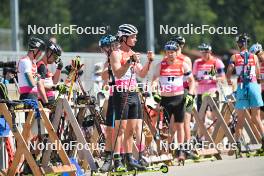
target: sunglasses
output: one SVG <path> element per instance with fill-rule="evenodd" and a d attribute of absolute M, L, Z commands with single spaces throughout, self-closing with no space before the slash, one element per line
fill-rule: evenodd
<path fill-rule="evenodd" d="M 201 53 L 210 53 L 210 51 L 208 50 L 200 50 Z"/>

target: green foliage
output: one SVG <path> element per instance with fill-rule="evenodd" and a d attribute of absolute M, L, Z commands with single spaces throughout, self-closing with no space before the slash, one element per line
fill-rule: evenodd
<path fill-rule="evenodd" d="M 0 0 L 0 28 L 9 28 L 10 26 L 10 3 L 9 5 L 10 0 Z"/>
<path fill-rule="evenodd" d="M 28 24 L 40 26 L 52 26 L 55 24 L 61 24 L 66 27 L 71 24 L 75 24 L 79 26 L 107 26 L 107 33 L 115 34 L 119 25 L 125 23 L 134 24 L 139 29 L 138 42 L 135 50 L 145 52 L 146 48 L 145 5 L 143 0 L 114 0 L 110 1 L 104 0 L 91 1 L 83 0 L 54 0 L 50 1 L 30 0 L 19 0 L 20 20 L 20 26 L 24 31 L 24 46 L 28 39 L 27 28 Z M 238 1 L 234 0 L 153 0 L 154 6 L 155 37 L 155 47 L 157 52 L 162 51 L 164 43 L 172 37 L 172 35 L 160 34 L 160 25 L 179 26 L 185 27 L 188 23 L 197 26 L 206 25 L 215 26 L 238 27 L 238 32 L 246 32 L 250 34 L 252 43 L 259 42 L 264 43 L 264 32 L 263 28 L 264 24 L 263 16 L 264 16 L 263 0 L 256 0 L 253 2 L 249 0 Z M 214 52 L 221 54 L 225 53 L 230 49 L 235 47 L 234 39 L 236 35 L 222 35 L 206 33 L 202 35 L 193 34 L 191 35 L 183 35 L 186 39 L 188 49 L 196 49 L 201 42 L 207 42 L 212 44 Z M 98 51 L 98 41 L 101 35 L 89 35 L 85 34 L 81 35 L 73 34 L 71 35 L 57 35 L 58 41 L 63 47 L 64 51 Z M 10 28 L 10 0 L 0 0 L 0 28 Z M 49 38 L 49 35 L 42 35 L 41 38 Z"/>

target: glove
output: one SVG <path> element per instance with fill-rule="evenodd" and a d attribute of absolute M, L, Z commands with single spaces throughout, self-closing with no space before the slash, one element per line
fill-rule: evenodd
<path fill-rule="evenodd" d="M 62 70 L 63 66 L 63 63 L 61 59 L 57 59 L 59 60 L 55 63 L 57 63 L 57 68 L 58 70 Z"/>
<path fill-rule="evenodd" d="M 72 64 L 71 65 L 76 69 L 80 69 L 82 67 L 80 59 L 80 57 L 78 56 L 72 60 Z"/>
<path fill-rule="evenodd" d="M 62 84 L 58 85 L 57 84 L 56 90 L 58 90 L 60 94 L 66 94 L 67 93 L 67 89 L 66 85 Z"/>
<path fill-rule="evenodd" d="M 155 102 L 160 103 L 161 101 L 161 96 L 160 95 L 156 93 L 152 93 L 153 97 Z"/>
<path fill-rule="evenodd" d="M 186 109 L 189 108 L 191 108 L 192 109 L 194 105 L 194 95 L 192 95 L 188 93 L 186 97 L 185 98 L 185 105 Z"/>

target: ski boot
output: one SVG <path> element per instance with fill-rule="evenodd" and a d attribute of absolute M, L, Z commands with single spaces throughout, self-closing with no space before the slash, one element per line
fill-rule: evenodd
<path fill-rule="evenodd" d="M 114 154 L 114 171 L 117 172 L 126 172 L 126 169 L 122 162 L 122 159 L 120 155 L 118 154 Z"/>
<path fill-rule="evenodd" d="M 178 166 L 183 165 L 184 167 L 185 162 L 186 154 L 185 156 L 185 151 L 181 148 L 180 148 L 177 150 L 176 157 L 178 161 Z"/>
<path fill-rule="evenodd" d="M 149 165 L 149 164 L 145 158 L 144 157 L 142 152 L 139 153 L 138 163 L 143 166 L 148 167 Z"/>
<path fill-rule="evenodd" d="M 144 171 L 148 169 L 144 166 L 143 166 L 135 160 L 132 158 L 132 153 L 126 153 L 125 156 L 125 160 L 127 168 L 128 171 L 135 170 Z"/>
<path fill-rule="evenodd" d="M 261 148 L 264 152 L 264 135 L 262 138 L 262 146 Z"/>
<path fill-rule="evenodd" d="M 197 160 L 199 160 L 200 156 L 199 158 L 199 155 L 195 154 L 192 150 L 187 150 L 185 151 L 186 157 L 186 159 Z"/>
<path fill-rule="evenodd" d="M 100 169 L 101 172 L 104 173 L 110 171 L 112 167 L 112 156 L 111 152 L 106 151 L 105 154 L 105 159 L 103 164 L 101 168 Z"/>
<path fill-rule="evenodd" d="M 192 151 L 192 147 L 191 143 L 185 143 L 184 146 L 185 146 L 184 149 L 186 157 L 186 159 L 197 160 L 200 158 L 199 155 L 195 154 L 193 150 Z"/>
<path fill-rule="evenodd" d="M 237 142 L 237 148 L 235 152 L 236 159 L 241 158 L 242 158 L 241 145 L 241 143 L 239 142 Z"/>
<path fill-rule="evenodd" d="M 256 151 L 256 156 L 264 156 L 264 136 L 262 139 L 262 147 Z"/>

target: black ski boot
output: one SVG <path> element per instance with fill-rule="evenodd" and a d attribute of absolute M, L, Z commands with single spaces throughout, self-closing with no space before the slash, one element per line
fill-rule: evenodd
<path fill-rule="evenodd" d="M 100 169 L 101 172 L 104 173 L 110 171 L 112 167 L 112 153 L 109 151 L 105 151 L 105 159 L 103 164 L 101 168 Z"/>
<path fill-rule="evenodd" d="M 123 153 L 120 154 L 122 164 L 125 166 L 125 154 Z"/>
<path fill-rule="evenodd" d="M 200 158 L 199 155 L 195 154 L 192 150 L 187 150 L 185 151 L 186 157 L 187 159 L 196 160 L 198 160 Z"/>
<path fill-rule="evenodd" d="M 118 154 L 114 154 L 114 168 L 115 172 L 126 172 L 126 169 L 122 162 L 122 159 L 120 155 Z"/>
<path fill-rule="evenodd" d="M 192 151 L 192 147 L 190 143 L 185 143 L 184 145 L 184 149 L 186 157 L 186 159 L 196 160 L 199 159 L 199 155 L 195 154 L 193 150 Z"/>
<path fill-rule="evenodd" d="M 183 165 L 184 167 L 185 162 L 186 154 L 182 146 L 178 146 L 180 147 L 178 148 L 176 153 L 176 157 L 178 161 L 178 166 Z"/>
<path fill-rule="evenodd" d="M 257 156 L 264 156 L 264 135 L 262 138 L 262 144 L 261 148 L 257 150 L 256 155 Z"/>
<path fill-rule="evenodd" d="M 137 161 L 132 158 L 132 153 L 126 153 L 125 156 L 125 160 L 127 168 L 128 171 L 135 170 L 143 171 L 148 169 L 144 166 L 143 166 L 137 162 Z"/>
<path fill-rule="evenodd" d="M 236 141 L 237 147 L 235 154 L 236 158 L 241 158 L 242 157 L 241 144 L 242 146 L 241 142 L 238 141 L 237 143 Z"/>

